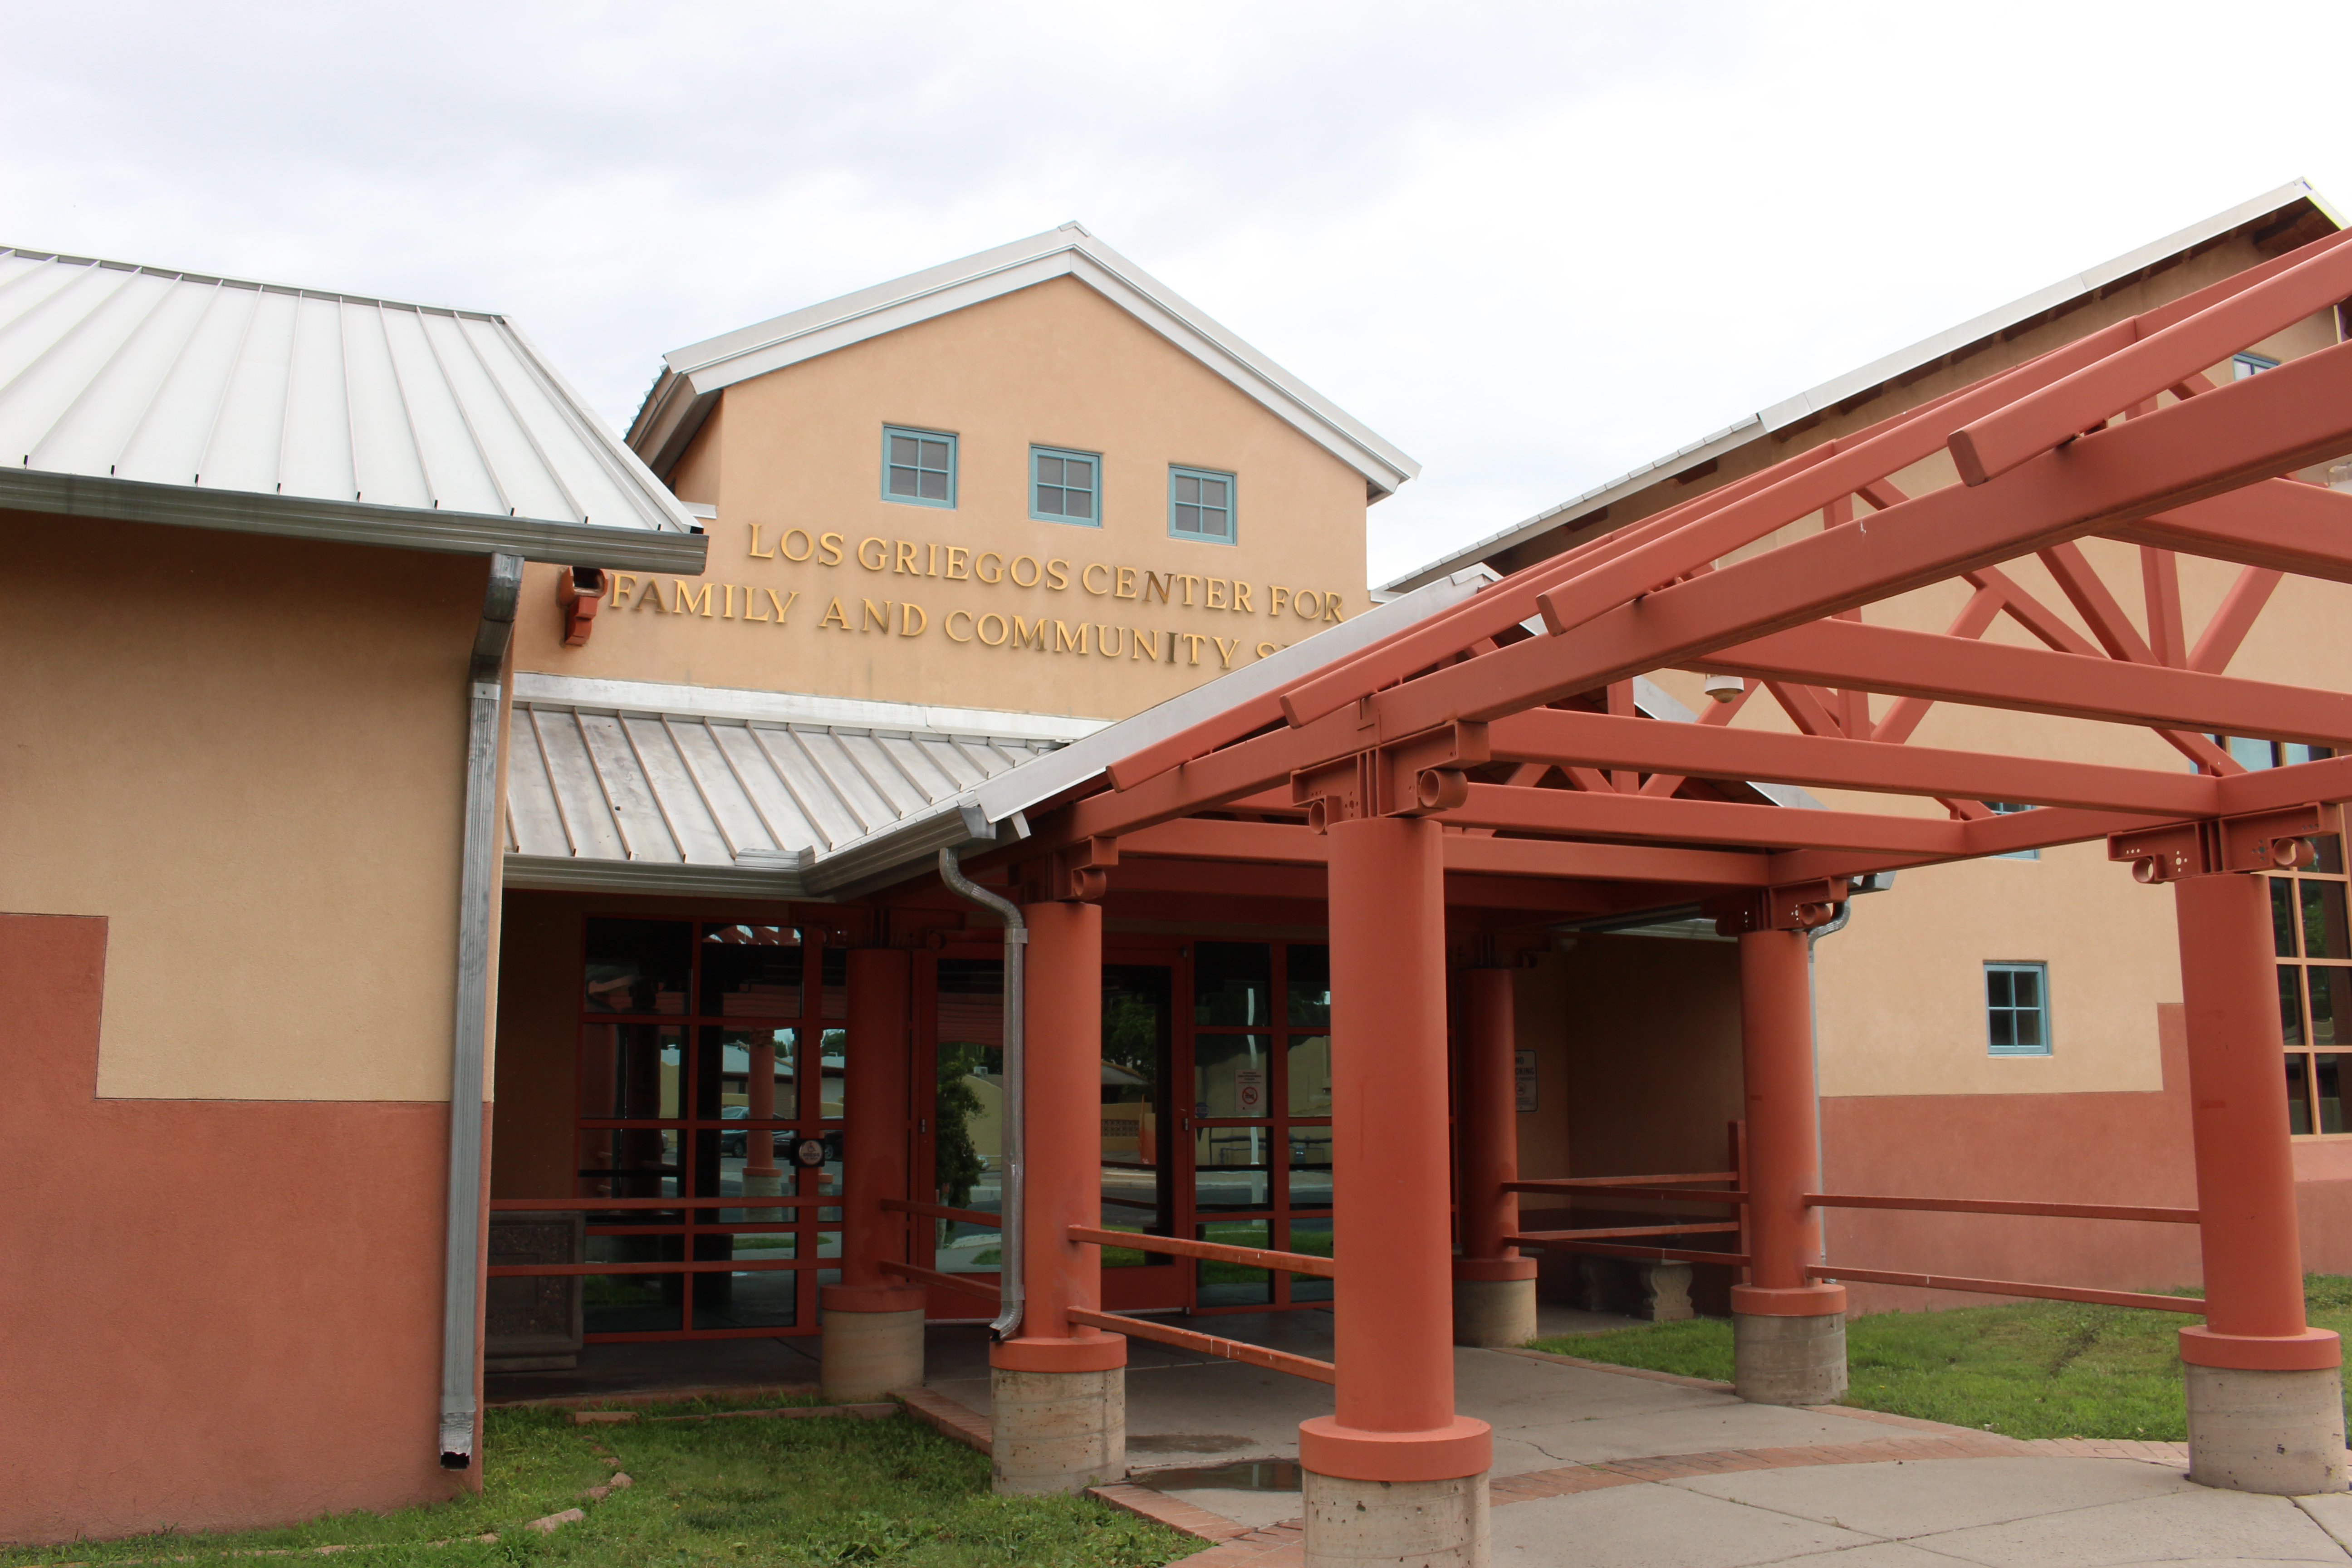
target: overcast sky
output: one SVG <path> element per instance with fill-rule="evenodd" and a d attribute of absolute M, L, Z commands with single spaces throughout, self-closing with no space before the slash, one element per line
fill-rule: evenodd
<path fill-rule="evenodd" d="M 1076 218 L 1424 463 L 1423 477 L 1370 513 L 1375 584 L 1874 357 L 2300 176 L 2352 203 L 2345 11 L 2339 5 L 522 5 L 39 6 L 16 2 L 0 68 L 0 243 L 511 312 L 614 426 L 625 426 L 667 349 Z"/>

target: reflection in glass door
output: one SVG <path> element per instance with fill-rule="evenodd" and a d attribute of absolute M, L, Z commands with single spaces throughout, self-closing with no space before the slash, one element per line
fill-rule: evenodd
<path fill-rule="evenodd" d="M 1190 1073 L 1192 1098 L 1191 1218 L 1197 1239 L 1329 1256 L 1331 1246 L 1329 985 L 1328 947 L 1307 943 L 1202 942 L 1192 948 L 1193 992 Z M 1329 1300 L 1329 1280 L 1202 1260 L 1194 1264 L 1194 1310 L 1261 1309 Z"/>
<path fill-rule="evenodd" d="M 1102 1227 L 1108 1230 L 1171 1236 L 1176 1173 L 1169 1136 L 1173 974 L 1168 964 L 1106 963 L 1103 968 L 1101 1161 Z M 1169 1268 L 1173 1262 L 1167 1255 L 1107 1246 L 1101 1250 L 1104 1268 Z M 1107 1283 L 1107 1291 L 1129 1306 L 1129 1291 Z"/>

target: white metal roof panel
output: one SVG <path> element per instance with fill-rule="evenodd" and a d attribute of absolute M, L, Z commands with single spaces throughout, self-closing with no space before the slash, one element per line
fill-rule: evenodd
<path fill-rule="evenodd" d="M 0 506 L 467 552 L 511 552 L 551 562 L 699 572 L 707 545 L 691 516 L 577 397 L 507 317 L 0 247 Z"/>

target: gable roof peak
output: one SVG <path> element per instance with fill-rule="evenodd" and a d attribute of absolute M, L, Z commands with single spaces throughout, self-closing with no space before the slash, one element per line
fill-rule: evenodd
<path fill-rule="evenodd" d="M 761 321 L 669 353 L 628 432 L 628 442 L 656 472 L 667 476 L 727 387 L 877 336 L 1066 275 L 1083 282 L 1363 476 L 1370 500 L 1381 499 L 1418 474 L 1419 464 L 1072 219 L 1053 229 Z"/>

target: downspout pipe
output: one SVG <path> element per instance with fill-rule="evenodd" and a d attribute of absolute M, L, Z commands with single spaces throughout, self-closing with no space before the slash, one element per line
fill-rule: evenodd
<path fill-rule="evenodd" d="M 466 757 L 456 997 L 452 1041 L 442 1371 L 438 1428 L 439 1462 L 445 1469 L 468 1468 L 474 1449 L 480 1261 L 485 1077 L 492 920 L 499 869 L 497 790 L 503 668 L 522 584 L 523 556 L 493 554 L 467 671 L 468 725 Z"/>
<path fill-rule="evenodd" d="M 1004 919 L 1003 1004 L 1003 1160 L 1000 1205 L 1000 1313 L 990 1324 L 992 1333 L 1000 1340 L 1016 1335 L 1024 1317 L 1023 1221 L 1024 1152 L 1024 969 L 1028 931 L 1017 905 L 974 883 L 962 873 L 955 849 L 942 847 L 939 853 L 940 875 L 946 885 L 959 896 L 998 912 Z"/>

